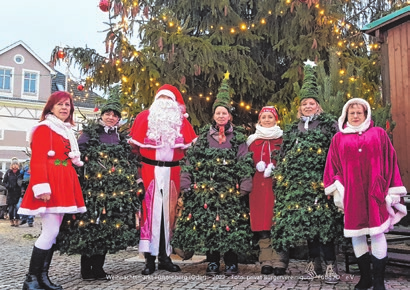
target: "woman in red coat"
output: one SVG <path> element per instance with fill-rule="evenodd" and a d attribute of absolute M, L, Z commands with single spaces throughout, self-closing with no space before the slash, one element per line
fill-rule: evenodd
<path fill-rule="evenodd" d="M 49 289 L 58 290 L 63 288 L 59 285 L 53 284 L 47 276 L 53 253 L 53 246 L 56 240 L 63 217 L 65 213 L 77 213 L 86 211 L 81 188 L 76 172 L 72 164 L 79 166 L 83 165 L 75 136 L 72 130 L 74 106 L 71 95 L 67 92 L 57 91 L 50 96 L 43 110 L 40 122 L 33 128 L 29 137 L 32 154 L 30 163 L 31 171 L 31 176 L 29 184 L 18 213 L 26 215 L 33 215 L 40 214 L 42 218 L 42 231 L 34 246 L 30 263 L 29 271 L 24 282 L 23 289 Z"/>
<path fill-rule="evenodd" d="M 272 106 L 262 108 L 259 115 L 255 134 L 250 135 L 247 141 L 249 147 L 249 151 L 253 152 L 253 158 L 257 171 L 253 178 L 253 189 L 249 196 L 250 208 L 250 219 L 252 231 L 257 232 L 259 237 L 259 245 L 260 249 L 259 260 L 262 266 L 261 273 L 266 274 L 285 275 L 286 266 L 281 260 L 280 256 L 271 246 L 270 232 L 272 225 L 272 221 L 275 198 L 273 190 L 273 180 L 271 177 L 271 173 L 275 166 L 276 162 L 273 158 L 272 154 L 275 150 L 279 150 L 282 143 L 282 136 L 283 132 L 277 124 L 278 116 L 276 109 Z"/>

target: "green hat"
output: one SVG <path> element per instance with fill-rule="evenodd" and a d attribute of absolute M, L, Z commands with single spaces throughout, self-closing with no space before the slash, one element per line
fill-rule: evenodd
<path fill-rule="evenodd" d="M 216 99 L 212 107 L 213 111 L 219 106 L 225 107 L 230 113 L 231 109 L 231 99 L 229 91 L 230 89 L 228 82 L 229 76 L 229 72 L 227 72 L 226 74 L 225 72 L 225 77 L 222 82 L 217 94 Z"/>
<path fill-rule="evenodd" d="M 106 103 L 102 106 L 101 111 L 101 115 L 110 110 L 117 114 L 120 118 L 122 109 L 120 102 L 119 97 L 117 94 L 113 94 L 109 96 Z"/>
<path fill-rule="evenodd" d="M 307 61 L 303 63 L 305 64 L 304 71 L 304 78 L 302 87 L 299 94 L 300 100 L 301 101 L 305 99 L 311 98 L 315 100 L 319 103 L 318 95 L 319 93 L 317 86 L 317 78 L 315 72 L 315 68 L 313 68 L 317 65 L 312 61 L 308 60 Z"/>

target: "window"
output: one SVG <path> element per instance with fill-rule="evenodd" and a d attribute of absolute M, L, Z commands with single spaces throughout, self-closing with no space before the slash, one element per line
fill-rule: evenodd
<path fill-rule="evenodd" d="M 36 94 L 37 92 L 38 73 L 27 72 L 25 72 L 24 75 L 24 93 Z"/>
<path fill-rule="evenodd" d="M 14 61 L 18 64 L 23 64 L 24 62 L 24 57 L 21 55 L 18 54 L 14 56 Z"/>
<path fill-rule="evenodd" d="M 0 69 L 0 90 L 5 91 L 11 91 L 11 85 L 12 71 L 11 69 L 1 68 Z"/>

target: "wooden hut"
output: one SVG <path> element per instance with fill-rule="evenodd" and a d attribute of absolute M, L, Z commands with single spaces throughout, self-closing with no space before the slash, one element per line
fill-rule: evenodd
<path fill-rule="evenodd" d="M 375 36 L 381 47 L 382 83 L 383 83 L 382 90 L 384 100 L 392 105 L 392 118 L 396 122 L 396 126 L 393 132 L 393 143 L 397 153 L 400 170 L 403 182 L 409 193 L 410 190 L 410 6 L 407 6 L 375 21 L 363 27 L 361 30 L 370 35 Z"/>

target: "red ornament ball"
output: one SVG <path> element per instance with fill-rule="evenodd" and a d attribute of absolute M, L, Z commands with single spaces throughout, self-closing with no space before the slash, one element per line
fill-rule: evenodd
<path fill-rule="evenodd" d="M 206 203 L 204 205 L 204 209 L 208 209 L 206 208 L 208 207 Z"/>
<path fill-rule="evenodd" d="M 83 91 L 84 90 L 84 86 L 80 84 L 77 86 L 77 88 L 79 91 Z"/>
<path fill-rule="evenodd" d="M 63 50 L 59 50 L 57 53 L 57 57 L 60 59 L 63 59 L 66 55 L 64 51 Z"/>
<path fill-rule="evenodd" d="M 230 231 L 230 229 L 228 225 L 226 227 L 226 231 Z"/>
<path fill-rule="evenodd" d="M 98 112 L 99 108 L 97 107 L 95 107 L 93 111 L 96 112 Z"/>
<path fill-rule="evenodd" d="M 114 166 L 111 168 L 111 172 L 115 172 L 115 170 L 116 170 Z"/>
<path fill-rule="evenodd" d="M 99 8 L 104 12 L 108 12 L 110 8 L 110 1 L 108 0 L 101 0 L 99 3 Z"/>

